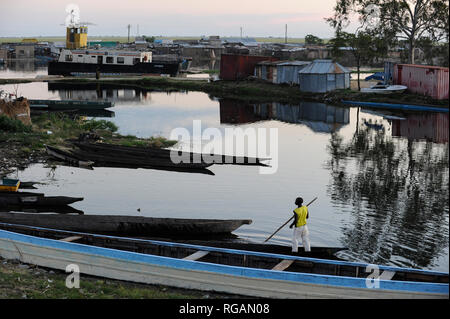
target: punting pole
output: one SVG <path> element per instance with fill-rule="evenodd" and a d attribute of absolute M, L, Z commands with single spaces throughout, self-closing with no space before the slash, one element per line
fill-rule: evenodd
<path fill-rule="evenodd" d="M 281 226 L 271 235 L 263 242 L 267 242 L 269 240 L 279 231 L 288 223 L 295 217 L 293 216 L 288 220 Z M 313 200 L 306 205 L 307 206 L 311 205 L 318 197 L 315 197 Z"/>

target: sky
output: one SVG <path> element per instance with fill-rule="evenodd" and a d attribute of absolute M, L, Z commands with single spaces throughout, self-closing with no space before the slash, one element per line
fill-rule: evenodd
<path fill-rule="evenodd" d="M 65 35 L 66 6 L 72 3 L 79 6 L 81 21 L 95 23 L 89 27 L 89 37 L 98 35 L 107 36 L 127 36 L 127 25 L 131 24 L 131 36 L 137 36 L 139 27 L 139 35 L 154 36 L 203 36 L 218 35 L 222 37 L 231 36 L 240 36 L 241 28 L 243 36 L 256 37 L 284 37 L 286 23 L 288 27 L 288 37 L 301 38 L 308 34 L 313 34 L 322 38 L 329 38 L 333 36 L 333 30 L 323 18 L 331 16 L 336 0 L 220 0 L 119 0 L 0 0 L 0 37 L 61 36 Z"/>

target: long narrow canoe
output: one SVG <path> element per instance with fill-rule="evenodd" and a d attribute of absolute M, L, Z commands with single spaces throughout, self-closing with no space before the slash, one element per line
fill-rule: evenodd
<path fill-rule="evenodd" d="M 46 196 L 40 193 L 24 192 L 0 192 L 0 207 L 6 207 L 11 205 L 27 207 L 32 206 L 44 206 L 48 207 L 68 205 L 83 200 L 83 198 L 79 197 L 55 196 Z"/>
<path fill-rule="evenodd" d="M 269 298 L 374 298 L 378 299 L 411 298 L 449 298 L 448 273 L 384 266 L 376 266 L 383 277 L 374 276 L 374 265 L 359 263 L 291 256 L 158 241 L 145 240 L 145 249 L 139 253 L 97 246 L 85 241 L 82 234 L 57 240 L 38 236 L 32 236 L 4 230 L 0 230 L 0 256 L 7 259 L 16 259 L 22 262 L 55 269 L 66 270 L 68 265 L 77 265 L 81 274 L 97 276 L 121 280 L 191 289 L 195 289 Z"/>
<path fill-rule="evenodd" d="M 257 158 L 241 156 L 233 156 L 213 154 L 203 154 L 190 152 L 178 151 L 168 149 L 164 149 L 147 147 L 138 147 L 117 145 L 105 143 L 98 143 L 80 142 L 72 140 L 71 142 L 79 148 L 89 154 L 93 154 L 101 156 L 111 156 L 111 154 L 138 159 L 143 157 L 146 158 L 158 158 L 167 160 L 171 160 L 171 155 L 174 153 L 181 158 L 187 159 L 192 163 L 199 161 L 203 163 L 207 161 L 211 163 L 218 164 L 248 165 L 267 166 L 267 165 L 261 162 L 269 159 L 263 158 Z"/>
<path fill-rule="evenodd" d="M 344 101 L 344 100 L 340 102 L 346 104 L 372 108 L 391 109 L 410 111 L 422 111 L 437 112 L 441 112 L 448 113 L 449 111 L 448 107 L 434 107 L 417 105 L 397 104 L 386 103 L 372 102 L 350 101 Z"/>
<path fill-rule="evenodd" d="M 310 252 L 305 252 L 301 249 L 296 253 L 291 253 L 291 247 L 271 244 L 262 244 L 239 241 L 235 238 L 230 237 L 218 239 L 184 239 L 173 237 L 168 238 L 149 236 L 137 238 L 107 236 L 99 234 L 91 234 L 57 229 L 6 223 L 0 223 L 0 229 L 16 232 L 24 234 L 49 238 L 56 239 L 78 236 L 82 234 L 84 239 L 93 244 L 110 248 L 138 252 L 146 251 L 145 240 L 167 241 L 169 239 L 173 242 L 205 246 L 252 251 L 298 256 L 303 256 L 313 258 L 338 260 L 339 258 L 335 256 L 336 253 L 347 248 L 341 247 L 320 247 L 312 246 Z"/>
<path fill-rule="evenodd" d="M 252 221 L 247 219 L 226 220 L 212 219 L 189 219 L 167 218 L 158 218 L 134 216 L 104 215 L 72 215 L 38 214 L 5 213 L 0 212 L 0 222 L 58 229 L 64 230 L 127 236 L 146 236 L 183 237 L 222 236 L 232 232 L 243 225 L 252 223 Z"/>

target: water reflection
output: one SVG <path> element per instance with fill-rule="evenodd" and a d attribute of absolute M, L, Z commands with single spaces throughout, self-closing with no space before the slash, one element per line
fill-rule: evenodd
<path fill-rule="evenodd" d="M 343 126 L 349 124 L 349 108 L 342 108 L 315 102 L 302 102 L 298 105 L 290 105 L 278 103 L 271 103 L 251 104 L 234 100 L 224 99 L 220 99 L 220 122 L 226 124 L 243 124 L 256 122 L 266 120 L 277 120 L 288 123 L 305 125 L 315 132 L 322 133 L 328 133 L 337 131 Z"/>
<path fill-rule="evenodd" d="M 449 236 L 448 231 L 449 193 L 448 144 L 440 145 L 428 141 L 420 142 L 409 139 L 391 139 L 384 130 L 374 130 L 362 124 L 348 143 L 337 133 L 332 133 L 328 147 L 330 158 L 327 166 L 331 174 L 331 180 L 327 190 L 334 206 L 349 205 L 351 210 L 350 220 L 342 223 L 342 243 L 349 248 L 348 257 L 374 263 L 391 263 L 403 266 L 423 268 L 432 268 L 437 259 L 448 249 Z"/>

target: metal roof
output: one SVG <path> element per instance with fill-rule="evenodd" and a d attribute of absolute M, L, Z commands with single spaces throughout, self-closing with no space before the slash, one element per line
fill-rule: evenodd
<path fill-rule="evenodd" d="M 311 64 L 299 71 L 299 73 L 304 74 L 327 74 L 346 73 L 350 73 L 350 71 L 338 63 L 331 60 L 314 60 Z"/>
<path fill-rule="evenodd" d="M 308 61 L 295 61 L 283 60 L 281 61 L 263 61 L 256 64 L 259 65 L 273 65 L 290 66 L 301 66 L 306 65 L 312 63 Z"/>

